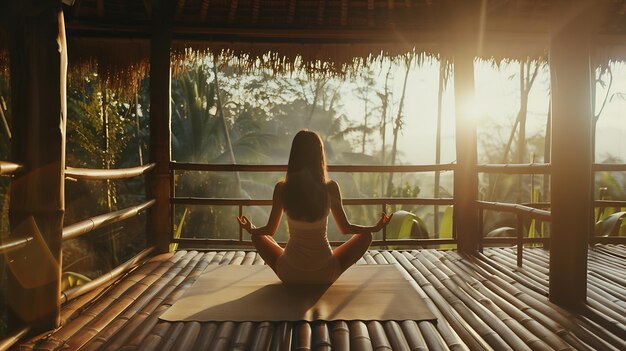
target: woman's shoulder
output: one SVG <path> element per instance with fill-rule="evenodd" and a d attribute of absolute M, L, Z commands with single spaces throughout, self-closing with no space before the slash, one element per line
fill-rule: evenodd
<path fill-rule="evenodd" d="M 274 189 L 274 195 L 281 195 L 283 192 L 285 185 L 284 179 L 276 183 Z"/>
<path fill-rule="evenodd" d="M 339 190 L 339 186 L 337 182 L 331 179 L 329 179 L 326 184 L 326 187 L 329 193 L 332 194 L 337 193 Z"/>
<path fill-rule="evenodd" d="M 336 187 L 338 187 L 338 183 L 334 180 L 332 179 L 328 179 L 328 181 L 326 183 L 327 186 Z"/>

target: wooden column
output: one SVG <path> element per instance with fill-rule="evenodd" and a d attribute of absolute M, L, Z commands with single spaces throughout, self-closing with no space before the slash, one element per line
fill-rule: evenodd
<path fill-rule="evenodd" d="M 551 211 L 552 215 L 549 292 L 550 301 L 568 307 L 574 307 L 586 301 L 587 279 L 587 259 L 588 239 L 593 223 L 593 210 L 591 192 L 593 186 L 592 165 L 592 134 L 591 85 L 593 81 L 590 63 L 590 1 L 570 1 L 561 3 L 555 17 L 551 38 L 549 57 L 550 61 L 552 110 L 552 152 Z"/>
<path fill-rule="evenodd" d="M 474 107 L 474 59 L 477 51 L 478 23 L 478 13 L 479 3 L 475 1 L 468 1 L 457 7 L 455 15 L 454 71 L 454 81 L 456 124 L 456 155 L 457 167 L 454 174 L 454 230 L 458 243 L 459 251 L 470 254 L 478 252 L 480 244 L 480 236 L 478 223 L 478 209 L 475 202 L 478 198 L 477 151 L 476 121 Z"/>
<path fill-rule="evenodd" d="M 156 166 L 149 178 L 149 186 L 148 193 L 150 197 L 155 198 L 156 202 L 149 213 L 147 231 L 149 245 L 154 245 L 157 253 L 168 252 L 172 232 L 170 201 L 170 173 L 169 164 L 171 157 L 171 70 L 170 55 L 172 36 L 172 17 L 174 10 L 174 0 L 158 0 L 152 2 L 151 50 L 150 55 L 150 162 L 155 162 Z"/>
<path fill-rule="evenodd" d="M 8 23 L 11 93 L 13 120 L 12 158 L 14 162 L 25 165 L 26 171 L 13 179 L 10 186 L 10 199 L 9 218 L 12 238 L 35 236 L 34 242 L 25 248 L 7 255 L 9 322 L 11 329 L 26 325 L 31 326 L 31 334 L 55 328 L 59 323 L 59 309 L 62 233 L 64 210 L 64 170 L 65 164 L 66 88 L 67 55 L 63 14 L 60 0 L 36 1 L 10 1 Z"/>

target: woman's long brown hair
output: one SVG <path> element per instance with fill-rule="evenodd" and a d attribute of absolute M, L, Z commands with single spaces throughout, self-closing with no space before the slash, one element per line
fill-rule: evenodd
<path fill-rule="evenodd" d="M 301 130 L 295 136 L 292 144 L 283 194 L 283 204 L 285 211 L 290 218 L 312 222 L 320 219 L 327 215 L 329 209 L 326 185 L 328 180 L 327 174 L 325 154 L 322 140 L 317 133 L 306 130 Z"/>

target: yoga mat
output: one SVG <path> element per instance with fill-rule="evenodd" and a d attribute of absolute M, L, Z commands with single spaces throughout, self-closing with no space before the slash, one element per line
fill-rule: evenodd
<path fill-rule="evenodd" d="M 434 316 L 411 285 L 402 275 L 394 265 L 357 265 L 350 267 L 333 285 L 287 285 L 282 283 L 267 265 L 223 265 L 221 266 L 209 266 L 179 300 L 170 307 L 160 318 L 167 321 L 257 321 L 374 320 L 436 320 Z"/>

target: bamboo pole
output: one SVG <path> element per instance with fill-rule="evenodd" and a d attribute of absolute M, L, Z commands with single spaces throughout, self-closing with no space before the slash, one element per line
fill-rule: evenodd
<path fill-rule="evenodd" d="M 125 179 L 145 174 L 150 171 L 156 166 L 153 162 L 151 164 L 134 167 L 119 169 L 90 169 L 80 168 L 66 167 L 65 174 L 67 176 L 76 179 L 92 180 L 115 179 Z"/>
<path fill-rule="evenodd" d="M 451 281 L 454 282 L 456 287 L 465 292 L 471 297 L 471 301 L 475 301 L 482 305 L 503 323 L 498 326 L 498 334 L 502 336 L 507 342 L 510 345 L 517 349 L 523 348 L 527 345 L 534 350 L 550 350 L 551 348 L 535 335 L 533 334 L 524 326 L 497 305 L 493 300 L 488 298 L 481 292 L 477 291 L 475 286 L 471 283 L 471 279 L 464 274 L 457 274 L 458 271 L 451 269 L 442 262 L 445 258 L 435 255 L 429 251 L 425 251 L 420 255 L 424 260 L 428 260 L 434 267 L 429 268 L 432 270 L 436 269 L 448 276 Z M 490 323 L 493 325 L 496 319 L 489 317 L 494 320 Z M 503 328 L 504 324 L 510 331 Z"/>
<path fill-rule="evenodd" d="M 170 162 L 170 170 L 204 171 L 211 172 L 226 172 L 230 171 L 235 172 L 285 172 L 288 166 L 284 164 L 206 164 L 198 163 Z M 375 173 L 379 172 L 383 173 L 394 172 L 422 172 L 445 171 L 454 171 L 457 165 L 451 164 L 433 165 L 327 165 L 328 172 L 344 172 L 349 173 L 360 172 Z M 528 170 L 532 170 L 540 165 L 528 166 Z"/>
<path fill-rule="evenodd" d="M 65 161 L 66 85 L 67 55 L 63 11 L 59 0 L 11 2 L 5 7 L 8 11 L 9 52 L 13 118 L 12 161 L 25 166 L 26 171 L 16 176 L 11 182 L 9 217 L 11 231 L 9 239 L 20 239 L 27 235 L 18 229 L 30 218 L 41 233 L 42 242 L 35 246 L 30 245 L 9 255 L 15 254 L 24 264 L 9 265 L 7 303 L 9 307 L 9 324 L 12 330 L 29 324 L 31 333 L 37 333 L 57 327 L 60 320 L 58 297 L 60 292 L 61 262 L 61 235 L 64 211 L 64 173 Z M 33 284 L 23 285 L 25 278 Z"/>
<path fill-rule="evenodd" d="M 435 157 L 435 164 L 440 164 L 441 160 L 441 129 L 442 117 L 443 95 L 447 78 L 448 63 L 442 58 L 440 58 L 439 67 L 438 95 L 437 98 L 436 134 Z M 434 233 L 436 237 L 439 237 L 439 211 L 438 206 L 434 206 Z M 440 171 L 435 171 L 434 188 L 434 197 L 438 199 L 440 191 Z"/>
<path fill-rule="evenodd" d="M 345 321 L 332 321 L 331 324 L 331 328 L 330 335 L 332 347 L 336 350 L 341 351 L 346 351 L 350 350 L 350 333 L 348 325 Z"/>
<path fill-rule="evenodd" d="M 0 340 L 0 351 L 7 351 L 21 339 L 27 335 L 28 335 L 30 329 L 29 327 L 25 327 L 17 330 L 11 334 L 4 337 L 4 339 Z"/>
<path fill-rule="evenodd" d="M 477 270 L 470 268 L 465 263 L 462 258 L 456 257 L 449 257 L 453 255 L 446 255 L 450 258 L 444 262 L 449 267 L 458 273 L 462 272 L 470 276 L 469 282 L 474 287 L 495 303 L 513 318 L 543 340 L 551 347 L 556 350 L 562 350 L 570 347 L 559 335 L 557 332 L 561 326 L 550 328 L 551 325 L 556 325 L 552 322 L 547 322 L 547 317 L 535 315 L 528 312 L 533 310 L 527 305 L 500 289 L 487 278 L 479 274 Z"/>
<path fill-rule="evenodd" d="M 590 52 L 592 24 L 590 15 L 593 11 L 593 2 L 577 0 L 555 9 L 550 48 L 551 100 L 552 108 L 552 186 L 551 193 L 552 211 L 550 270 L 550 300 L 562 306 L 577 307 L 586 302 L 587 248 L 588 239 L 593 230 L 593 222 L 592 191 L 593 187 L 592 166 L 592 139 L 591 82 Z"/>
<path fill-rule="evenodd" d="M 50 337 L 40 343 L 39 348 L 56 350 L 62 346 L 79 348 L 85 345 L 102 327 L 97 325 L 111 319 L 119 314 L 123 308 L 131 303 L 132 297 L 154 284 L 157 279 L 170 270 L 174 271 L 183 264 L 185 260 L 189 261 L 192 254 L 180 253 L 172 256 L 163 262 L 155 260 L 143 266 L 141 271 L 133 279 L 117 284 L 102 298 L 97 300 L 90 308 L 88 313 L 84 313 L 53 333 Z M 159 289 L 161 285 L 150 288 Z"/>
<path fill-rule="evenodd" d="M 154 246 L 157 253 L 169 251 L 169 244 L 172 236 L 171 217 L 171 210 L 169 202 L 171 173 L 169 168 L 171 157 L 171 70 L 170 54 L 172 35 L 172 14 L 175 1 L 169 0 L 152 1 L 151 15 L 152 17 L 150 59 L 150 162 L 156 164 L 155 168 L 149 179 L 147 192 L 149 198 L 155 198 L 156 202 L 149 215 L 147 226 L 148 244 Z"/>
<path fill-rule="evenodd" d="M 155 203 L 153 199 L 142 204 L 134 206 L 121 210 L 93 217 L 83 221 L 64 227 L 62 233 L 62 240 L 70 240 L 92 231 L 103 226 L 108 225 L 130 218 L 137 216 L 142 211 L 150 207 Z"/>
<path fill-rule="evenodd" d="M 0 175 L 13 175 L 22 170 L 23 168 L 21 165 L 10 162 L 4 161 L 0 161 Z"/>
<path fill-rule="evenodd" d="M 507 277 L 504 273 L 507 269 L 494 263 L 486 263 L 484 258 L 472 258 L 465 256 L 464 262 L 473 263 L 472 268 L 486 271 L 491 274 L 489 277 L 497 286 L 532 307 L 528 312 L 536 311 L 550 318 L 555 322 L 560 324 L 559 329 L 571 334 L 573 338 L 568 339 L 568 343 L 572 344 L 584 342 L 597 349 L 613 349 L 609 343 L 593 333 L 598 333 L 600 328 L 590 331 L 591 325 L 582 321 L 580 317 L 548 301 L 544 293 L 540 293 L 532 289 L 533 283 L 519 283 L 523 280 L 519 276 Z M 585 349 L 589 347 L 575 346 L 576 349 Z M 533 314 L 533 318 L 541 320 L 541 317 Z M 581 327 L 580 324 L 585 324 L 585 328 Z"/>
<path fill-rule="evenodd" d="M 77 286 L 62 292 L 62 295 L 60 299 L 60 303 L 64 303 L 72 299 L 85 294 L 104 285 L 109 284 L 142 262 L 153 250 L 153 248 L 147 248 L 129 260 L 125 262 L 111 271 L 83 285 Z"/>
<path fill-rule="evenodd" d="M 443 325 L 444 330 L 441 334 L 445 338 L 449 345 L 457 345 L 459 338 L 470 350 L 487 350 L 491 348 L 474 330 L 468 323 L 463 313 L 458 313 L 456 309 L 450 307 L 450 303 L 441 295 L 430 281 L 426 277 L 423 270 L 419 269 L 414 257 L 410 253 L 406 252 L 400 253 L 394 251 L 394 256 L 400 264 L 413 278 L 423 290 L 428 299 L 430 305 L 434 304 L 435 308 L 430 308 L 438 318 L 437 328 L 441 333 L 440 322 L 447 321 Z"/>

